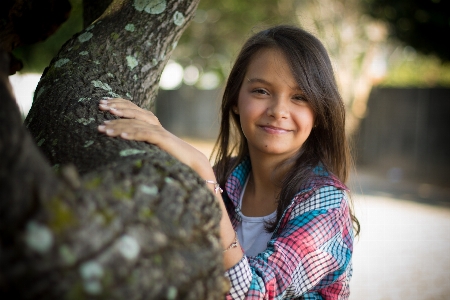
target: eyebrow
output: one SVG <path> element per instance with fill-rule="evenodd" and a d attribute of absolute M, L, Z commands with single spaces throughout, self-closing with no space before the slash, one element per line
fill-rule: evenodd
<path fill-rule="evenodd" d="M 247 81 L 251 83 L 257 82 L 269 85 L 273 85 L 270 82 L 264 79 L 255 77 L 256 78 L 248 78 L 247 76 Z M 293 88 L 293 90 L 300 91 L 300 92 L 302 91 L 300 87 L 298 86 L 295 86 L 297 87 Z"/>
<path fill-rule="evenodd" d="M 252 83 L 254 82 L 258 82 L 268 84 L 272 84 L 266 80 L 265 80 L 261 78 L 247 78 L 247 81 Z"/>

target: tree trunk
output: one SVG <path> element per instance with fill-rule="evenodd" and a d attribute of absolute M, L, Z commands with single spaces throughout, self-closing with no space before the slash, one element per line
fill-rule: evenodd
<path fill-rule="evenodd" d="M 129 142 L 119 139 L 113 139 L 98 133 L 96 127 L 104 121 L 115 117 L 106 112 L 98 111 L 98 102 L 103 97 L 123 97 L 131 100 L 141 107 L 151 108 L 158 89 L 158 82 L 163 69 L 173 49 L 196 8 L 197 1 L 136 1 L 114 1 L 99 19 L 66 43 L 44 72 L 36 90 L 32 105 L 25 122 L 40 148 L 49 158 L 53 166 L 73 163 L 82 174 L 112 163 L 119 163 L 128 156 L 139 157 L 139 154 L 160 152 L 157 148 L 145 143 Z"/>
<path fill-rule="evenodd" d="M 227 286 L 224 279 L 219 234 L 220 208 L 215 198 L 195 172 L 155 146 L 144 143 L 106 137 L 96 132 L 97 125 L 115 116 L 98 110 L 98 100 L 102 97 L 122 97 L 130 99 L 142 107 L 151 107 L 157 92 L 157 85 L 161 72 L 182 32 L 193 15 L 198 1 L 135 0 L 131 1 L 113 1 L 101 17 L 66 43 L 45 71 L 37 87 L 32 106 L 25 123 L 40 148 L 36 149 L 26 129 L 18 124 L 20 117 L 17 107 L 10 104 L 12 98 L 6 89 L 2 90 L 0 150 L 2 155 L 0 199 L 0 294 L 18 299 L 217 299 L 223 296 Z M 40 153 L 40 150 L 60 174 L 56 177 Z"/>
<path fill-rule="evenodd" d="M 113 1 L 114 0 L 83 0 L 83 28 L 87 27 L 99 17 L 100 17 L 107 8 Z"/>

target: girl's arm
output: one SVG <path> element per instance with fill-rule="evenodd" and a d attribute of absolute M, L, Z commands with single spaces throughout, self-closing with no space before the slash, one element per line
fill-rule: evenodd
<path fill-rule="evenodd" d="M 116 116 L 120 117 L 120 119 L 105 121 L 103 125 L 98 126 L 98 131 L 112 137 L 120 137 L 124 139 L 131 140 L 142 141 L 153 144 L 164 150 L 182 162 L 190 167 L 204 179 L 216 182 L 214 173 L 208 158 L 201 152 L 194 147 L 174 135 L 162 127 L 157 117 L 151 112 L 141 108 L 127 100 L 118 98 L 100 100 L 99 109 L 103 111 L 107 111 Z M 235 237 L 235 233 L 232 227 L 230 219 L 227 213 L 220 193 L 215 193 L 213 184 L 207 184 L 210 189 L 216 196 L 219 202 L 222 213 L 222 217 L 220 223 L 220 236 L 223 249 L 227 249 L 234 241 Z M 234 247 L 224 252 L 223 259 L 224 268 L 227 270 L 239 262 L 243 255 L 242 251 L 240 247 Z"/>

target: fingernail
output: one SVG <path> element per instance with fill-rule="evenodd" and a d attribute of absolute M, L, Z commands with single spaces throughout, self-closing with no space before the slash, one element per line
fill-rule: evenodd
<path fill-rule="evenodd" d="M 107 126 L 101 125 L 99 125 L 98 128 L 99 131 L 104 131 L 106 127 Z"/>
<path fill-rule="evenodd" d="M 128 134 L 124 132 L 125 133 L 121 133 L 121 137 L 126 138 L 128 137 Z"/>
<path fill-rule="evenodd" d="M 105 124 L 112 122 L 109 120 L 104 120 L 103 123 L 107 123 Z"/>
<path fill-rule="evenodd" d="M 105 104 L 100 104 L 98 105 L 102 108 L 108 109 L 109 107 Z"/>
<path fill-rule="evenodd" d="M 101 102 L 99 103 L 103 104 L 107 104 L 108 102 L 108 100 L 103 99 L 99 101 Z"/>
<path fill-rule="evenodd" d="M 103 99 L 111 99 L 113 98 L 109 97 L 104 96 L 104 97 L 101 98 Z"/>
<path fill-rule="evenodd" d="M 106 132 L 108 134 L 113 134 L 114 132 L 114 130 L 112 129 L 107 129 Z"/>

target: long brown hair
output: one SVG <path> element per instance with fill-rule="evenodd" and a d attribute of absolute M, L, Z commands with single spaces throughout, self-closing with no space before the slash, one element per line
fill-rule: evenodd
<path fill-rule="evenodd" d="M 289 25 L 279 25 L 259 32 L 248 39 L 243 46 L 230 72 L 223 95 L 221 109 L 221 121 L 219 135 L 214 148 L 214 152 L 216 156 L 215 166 L 216 174 L 219 184 L 223 187 L 232 170 L 248 155 L 248 148 L 247 141 L 241 129 L 239 117 L 233 113 L 232 108 L 237 105 L 240 89 L 249 64 L 255 54 L 262 49 L 270 48 L 280 50 L 289 62 L 292 73 L 311 106 L 315 116 L 315 125 L 307 139 L 296 155 L 285 162 L 291 166 L 281 184 L 281 191 L 278 196 L 277 219 L 266 227 L 269 232 L 274 231 L 284 211 L 301 188 L 307 186 L 311 179 L 313 168 L 321 163 L 328 172 L 334 174 L 343 184 L 347 181 L 351 164 L 352 164 L 349 145 L 345 133 L 345 108 L 336 83 L 332 66 L 326 50 L 320 41 L 311 34 L 300 28 Z M 350 208 L 350 212 L 357 235 L 359 232 L 359 223 Z M 238 158 L 232 159 L 235 154 Z"/>

